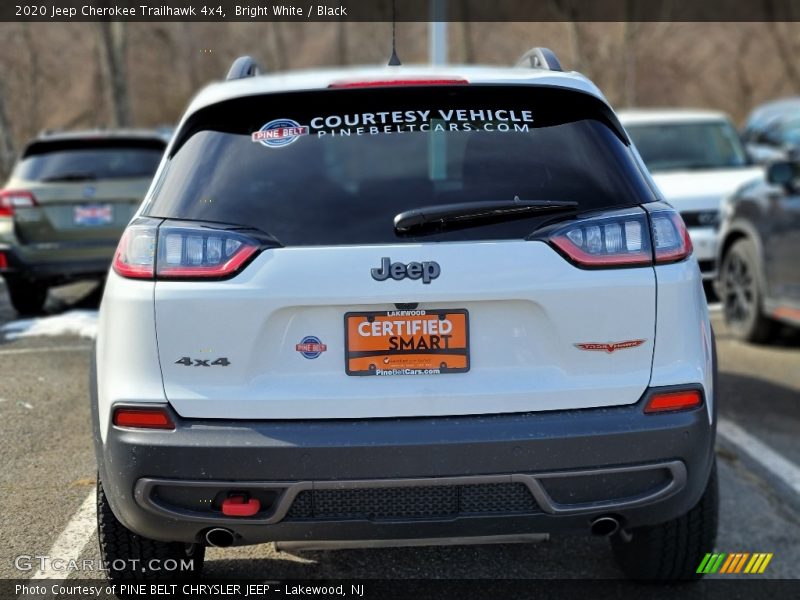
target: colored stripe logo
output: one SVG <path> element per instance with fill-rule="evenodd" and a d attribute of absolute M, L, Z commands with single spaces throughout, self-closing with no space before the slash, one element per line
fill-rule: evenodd
<path fill-rule="evenodd" d="M 696 572 L 704 574 L 713 574 L 718 572 L 721 574 L 759 574 L 764 573 L 774 554 L 772 553 L 707 553 L 698 567 Z"/>

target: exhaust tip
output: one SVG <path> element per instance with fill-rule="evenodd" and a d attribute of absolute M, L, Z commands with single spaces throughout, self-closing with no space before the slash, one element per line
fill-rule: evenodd
<path fill-rule="evenodd" d="M 616 518 L 609 516 L 603 516 L 591 521 L 590 530 L 593 535 L 600 536 L 611 536 L 619 530 L 620 524 Z"/>
<path fill-rule="evenodd" d="M 205 537 L 207 543 L 210 546 L 223 548 L 231 546 L 234 542 L 235 537 L 233 532 L 224 528 L 212 528 L 206 532 Z"/>

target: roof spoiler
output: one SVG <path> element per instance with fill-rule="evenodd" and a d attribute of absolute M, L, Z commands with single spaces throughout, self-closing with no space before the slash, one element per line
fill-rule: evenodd
<path fill-rule="evenodd" d="M 249 56 L 239 56 L 232 64 L 226 76 L 226 81 L 236 80 L 259 75 L 263 72 L 262 70 L 253 58 Z"/>
<path fill-rule="evenodd" d="M 526 68 L 532 68 L 553 71 L 563 71 L 559 60 L 554 52 L 547 48 L 541 47 L 533 47 L 522 55 L 515 64 L 515 67 Z"/>

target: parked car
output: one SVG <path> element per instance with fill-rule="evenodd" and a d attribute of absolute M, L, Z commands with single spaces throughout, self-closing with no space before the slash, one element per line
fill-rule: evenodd
<path fill-rule="evenodd" d="M 762 163 L 778 160 L 785 160 L 794 156 L 800 148 L 800 97 L 792 97 L 773 101 L 763 104 L 754 109 L 748 118 L 742 136 L 748 152 L 754 161 Z"/>
<path fill-rule="evenodd" d="M 679 211 L 688 229 L 704 280 L 710 282 L 715 278 L 720 204 L 723 198 L 745 183 L 763 177 L 763 169 L 750 163 L 737 133 L 729 118 L 723 112 L 688 110 L 620 110 L 620 118 L 651 173 L 665 200 Z"/>
<path fill-rule="evenodd" d="M 0 272 L 5 280 L 12 306 L 22 315 L 42 311 L 49 287 L 80 279 L 102 279 L 108 269 L 121 233 L 142 200 L 165 148 L 167 137 L 155 131 L 134 130 L 94 131 L 43 134 L 26 146 L 0 194 Z"/>
<path fill-rule="evenodd" d="M 622 126 L 599 90 L 581 74 L 564 72 L 551 52 L 535 49 L 537 68 L 417 67 L 330 70 L 259 76 L 251 59 L 238 59 L 226 82 L 212 84 L 195 98 L 177 129 L 144 202 L 121 238 L 102 298 L 91 388 L 98 480 L 99 542 L 111 579 L 164 576 L 148 559 L 185 561 L 188 576 L 199 574 L 206 548 L 283 541 L 503 539 L 537 531 L 607 535 L 624 573 L 636 578 L 696 578 L 703 555 L 713 550 L 717 524 L 715 347 L 698 267 L 684 223 L 654 189 Z"/>
<path fill-rule="evenodd" d="M 800 327 L 800 270 L 797 265 L 800 254 L 800 165 L 796 162 L 772 162 L 767 171 L 767 180 L 748 185 L 724 203 L 721 231 L 719 287 L 723 304 L 725 320 L 730 331 L 741 340 L 752 342 L 769 342 L 781 324 Z"/>

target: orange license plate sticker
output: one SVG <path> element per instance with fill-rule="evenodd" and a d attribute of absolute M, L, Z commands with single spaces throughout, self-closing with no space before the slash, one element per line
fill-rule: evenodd
<path fill-rule="evenodd" d="M 431 375 L 468 372 L 469 368 L 469 335 L 468 312 L 462 309 L 446 310 L 400 310 L 376 312 L 350 312 L 345 315 L 346 374 L 356 376 Z"/>

